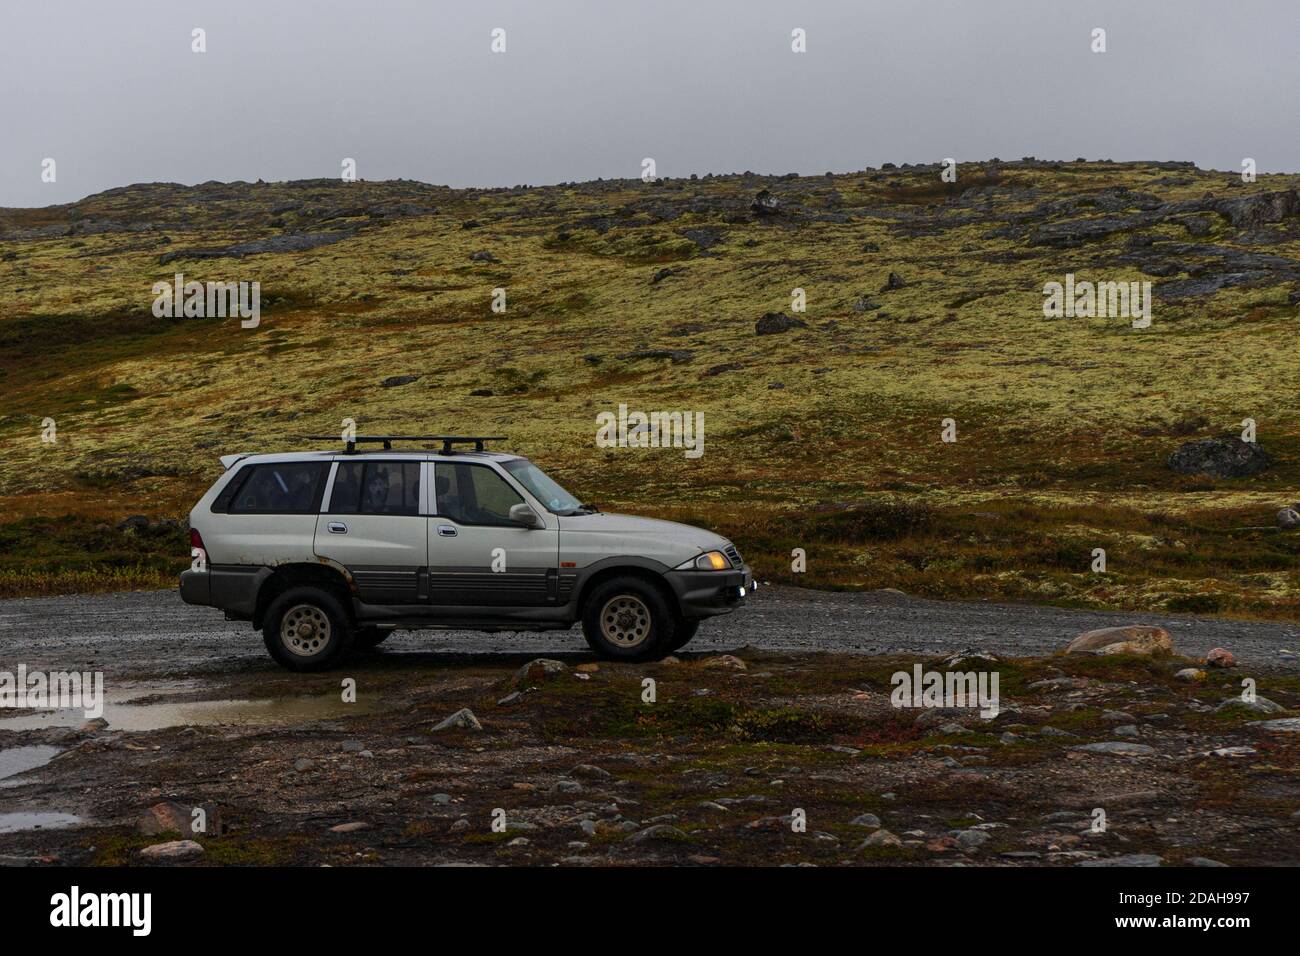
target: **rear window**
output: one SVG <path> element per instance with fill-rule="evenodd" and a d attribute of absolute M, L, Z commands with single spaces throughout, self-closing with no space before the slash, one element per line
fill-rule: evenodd
<path fill-rule="evenodd" d="M 315 462 L 283 462 L 246 466 L 232 481 L 233 493 L 227 498 L 223 492 L 218 501 L 230 514 L 308 514 L 318 512 L 327 464 Z"/>
<path fill-rule="evenodd" d="M 330 497 L 329 512 L 343 514 L 414 515 L 419 514 L 419 488 L 420 462 L 367 461 L 363 462 L 344 462 L 339 464 Z"/>

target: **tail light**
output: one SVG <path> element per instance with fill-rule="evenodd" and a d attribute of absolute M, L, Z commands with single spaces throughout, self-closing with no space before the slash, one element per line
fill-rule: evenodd
<path fill-rule="evenodd" d="M 196 548 L 202 550 L 206 555 L 206 549 L 200 534 L 198 530 L 191 527 L 189 530 L 189 539 L 191 548 Z"/>

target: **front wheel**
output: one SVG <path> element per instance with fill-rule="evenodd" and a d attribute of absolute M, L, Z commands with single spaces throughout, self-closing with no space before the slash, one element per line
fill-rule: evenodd
<path fill-rule="evenodd" d="M 293 671 L 312 671 L 326 669 L 340 662 L 350 648 L 352 640 L 351 628 L 342 606 L 336 598 L 328 592 L 314 587 L 294 587 L 274 599 L 267 611 L 263 628 L 264 641 L 270 654 L 282 666 Z"/>
<path fill-rule="evenodd" d="M 677 631 L 677 620 L 664 596 L 655 586 L 641 579 L 629 576 L 614 578 L 597 586 L 587 599 L 582 618 L 584 636 L 591 647 L 599 656 L 613 660 L 640 661 L 662 657 L 673 644 Z"/>

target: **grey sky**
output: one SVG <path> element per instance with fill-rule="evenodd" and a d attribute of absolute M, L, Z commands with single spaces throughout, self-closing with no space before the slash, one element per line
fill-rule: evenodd
<path fill-rule="evenodd" d="M 0 40 L 0 206 L 39 206 L 141 181 L 276 180 L 339 175 L 342 158 L 354 157 L 362 179 L 410 178 L 455 186 L 533 184 L 639 175 L 642 157 L 654 157 L 659 175 L 738 171 L 822 173 L 879 164 L 1032 155 L 1042 158 L 1185 159 L 1209 167 L 1238 170 L 1243 156 L 1255 157 L 1260 172 L 1300 171 L 1300 4 L 1293 0 L 890 0 L 521 0 L 342 0 L 179 2 L 175 0 L 53 0 L 5 4 Z M 1089 47 L 1092 27 L 1107 29 L 1108 53 L 1094 55 Z M 208 53 L 190 53 L 190 30 L 206 28 Z M 489 52 L 493 27 L 507 30 L 507 53 Z M 807 54 L 790 52 L 794 27 L 807 30 Z M 57 183 L 41 182 L 41 160 L 57 160 Z"/>

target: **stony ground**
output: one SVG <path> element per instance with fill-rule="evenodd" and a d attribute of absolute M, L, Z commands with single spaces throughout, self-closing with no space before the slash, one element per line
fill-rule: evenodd
<path fill-rule="evenodd" d="M 140 831 L 151 806 L 153 821 L 186 821 L 194 805 L 207 807 L 209 830 L 178 864 L 279 864 L 865 865 L 1300 864 L 1300 676 L 1252 668 L 1261 701 L 1241 705 L 1241 668 L 1174 675 L 1198 662 L 1180 658 L 1063 656 L 992 660 L 779 652 L 741 648 L 735 655 L 686 653 L 651 665 L 608 664 L 577 655 L 551 665 L 512 655 L 427 659 L 383 652 L 358 658 L 338 673 L 308 676 L 262 672 L 161 691 L 112 712 L 199 698 L 291 700 L 304 697 L 323 704 L 321 720 L 190 724 L 137 733 L 98 724 L 4 732 L 5 747 L 47 745 L 61 751 L 49 764 L 4 781 L 0 814 L 30 807 L 75 814 L 94 825 L 0 834 L 0 852 L 7 862 L 118 864 L 148 862 L 142 851 L 182 835 Z M 998 672 L 1002 712 L 989 721 L 970 710 L 892 707 L 891 674 L 920 662 L 928 668 Z M 356 680 L 357 703 L 341 703 L 343 679 Z M 475 716 L 438 728 L 465 707 Z"/>

